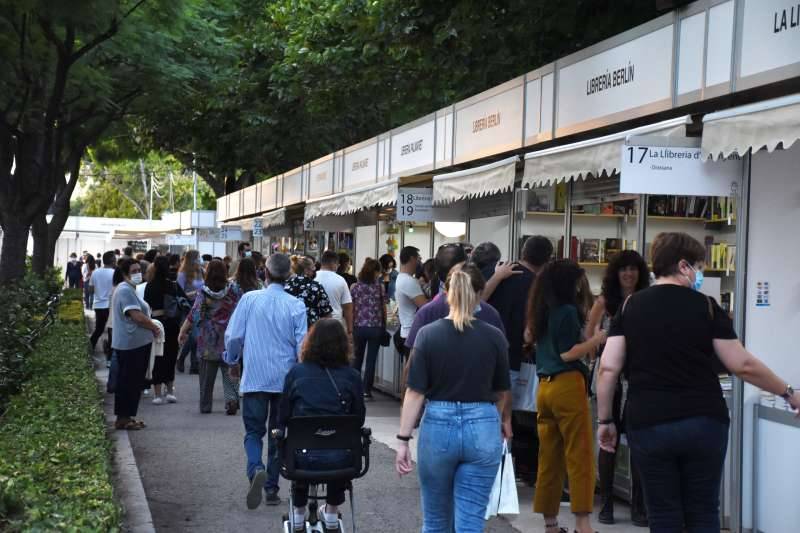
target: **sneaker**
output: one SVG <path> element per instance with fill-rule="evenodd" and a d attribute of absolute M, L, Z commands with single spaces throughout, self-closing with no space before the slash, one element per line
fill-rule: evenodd
<path fill-rule="evenodd" d="M 177 399 L 175 395 L 170 393 L 167 393 L 165 396 L 167 403 L 176 403 L 177 401 Z"/>
<path fill-rule="evenodd" d="M 151 393 L 150 394 L 150 389 L 144 389 L 142 394 L 146 397 L 149 397 Z"/>
<path fill-rule="evenodd" d="M 374 401 L 374 398 L 372 394 L 370 393 L 364 393 L 363 397 L 365 401 Z"/>
<path fill-rule="evenodd" d="M 277 490 L 270 490 L 266 492 L 265 500 L 265 504 L 269 506 L 276 506 L 281 504 L 281 500 L 279 496 Z"/>
<path fill-rule="evenodd" d="M 262 490 L 267 477 L 266 470 L 262 468 L 256 471 L 251 481 L 250 487 L 248 491 L 246 500 L 248 509 L 256 509 L 260 505 L 262 498 Z"/>
<path fill-rule="evenodd" d="M 165 402 L 164 398 L 160 397 L 156 397 L 152 399 L 152 404 L 157 405 L 163 405 Z"/>
<path fill-rule="evenodd" d="M 324 505 L 319 508 L 319 515 L 322 521 L 325 533 L 332 533 L 340 531 L 339 522 L 340 514 L 336 515 L 335 521 L 330 521 L 327 511 L 327 504 Z"/>

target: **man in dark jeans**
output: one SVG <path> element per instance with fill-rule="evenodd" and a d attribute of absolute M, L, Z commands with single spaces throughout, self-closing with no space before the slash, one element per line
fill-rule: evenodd
<path fill-rule="evenodd" d="M 509 362 L 513 377 L 519 371 L 522 361 L 535 363 L 535 354 L 531 347 L 525 346 L 524 335 L 526 324 L 526 313 L 528 297 L 536 276 L 551 258 L 553 251 L 552 243 L 546 237 L 532 236 L 527 239 L 522 247 L 521 256 L 518 262 L 499 265 L 488 281 L 483 293 L 484 298 L 499 312 L 504 325 L 509 346 Z M 538 467 L 538 441 L 536 413 L 516 410 L 512 414 L 512 426 L 514 434 L 512 449 L 517 476 L 531 486 L 535 484 Z"/>
<path fill-rule="evenodd" d="M 251 483 L 246 502 L 249 509 L 256 509 L 262 500 L 262 489 L 266 494 L 266 504 L 279 505 L 281 500 L 278 495 L 279 465 L 277 442 L 269 431 L 277 427 L 278 412 L 286 375 L 296 363 L 307 328 L 307 317 L 304 302 L 285 292 L 284 286 L 291 273 L 291 263 L 288 255 L 277 253 L 270 256 L 266 264 L 269 283 L 266 289 L 248 292 L 239 301 L 230 319 L 225 335 L 225 350 L 223 357 L 226 363 L 233 366 L 242 360 L 246 370 L 239 385 L 242 398 L 242 414 L 246 432 L 244 446 L 247 458 L 247 476 Z M 268 435 L 267 466 L 263 462 L 263 439 Z"/>

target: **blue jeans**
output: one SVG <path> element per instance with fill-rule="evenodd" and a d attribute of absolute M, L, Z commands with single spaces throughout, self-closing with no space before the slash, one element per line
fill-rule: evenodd
<path fill-rule="evenodd" d="M 257 470 L 266 468 L 262 460 L 263 452 L 263 439 L 266 433 L 268 439 L 267 460 L 267 478 L 264 490 L 278 492 L 279 472 L 279 462 L 277 442 L 271 435 L 271 430 L 277 427 L 277 419 L 281 393 L 255 392 L 242 394 L 242 413 L 245 430 L 244 446 L 247 458 L 247 476 L 251 481 Z"/>
<path fill-rule="evenodd" d="M 361 374 L 364 363 L 366 349 L 366 364 L 363 374 L 364 393 L 371 394 L 374 381 L 376 362 L 380 347 L 381 338 L 385 332 L 385 328 L 379 327 L 356 326 L 353 331 L 354 345 L 354 358 L 353 367 Z"/>
<path fill-rule="evenodd" d="M 719 509 L 719 499 L 722 471 L 728 443 L 728 424 L 718 419 L 701 416 L 672 421 L 641 429 L 628 429 L 628 437 L 633 459 L 640 472 L 647 505 L 651 533 L 716 533 L 720 532 Z"/>
<path fill-rule="evenodd" d="M 419 434 L 418 455 L 418 467 L 421 490 L 423 518 L 422 533 L 480 533 L 484 531 L 486 510 L 490 493 L 502 458 L 502 444 L 500 418 L 496 407 L 490 403 L 468 403 L 431 401 L 427 403 Z"/>

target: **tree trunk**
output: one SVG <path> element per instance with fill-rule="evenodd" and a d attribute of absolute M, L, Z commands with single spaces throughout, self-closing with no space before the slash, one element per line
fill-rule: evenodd
<path fill-rule="evenodd" d="M 9 212 L 4 215 L 2 248 L 0 251 L 0 283 L 6 283 L 22 279 L 25 273 L 25 263 L 27 251 L 27 246 L 30 227 L 26 224 L 18 217 L 14 216 Z"/>
<path fill-rule="evenodd" d="M 48 254 L 50 247 L 48 227 L 44 213 L 36 216 L 31 227 L 31 232 L 33 239 L 32 272 L 40 278 L 44 276 L 48 268 L 53 265 L 53 256 Z M 54 256 L 54 249 L 55 241 L 52 245 Z"/>

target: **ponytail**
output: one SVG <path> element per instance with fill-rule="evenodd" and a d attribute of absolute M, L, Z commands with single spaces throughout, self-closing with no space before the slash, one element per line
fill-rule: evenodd
<path fill-rule="evenodd" d="M 457 331 L 463 332 L 466 327 L 471 327 L 473 320 L 475 320 L 474 313 L 475 309 L 479 303 L 479 297 L 473 286 L 471 276 L 460 268 L 454 268 L 449 275 L 447 295 L 448 303 L 450 308 L 449 317 L 452 320 Z"/>

